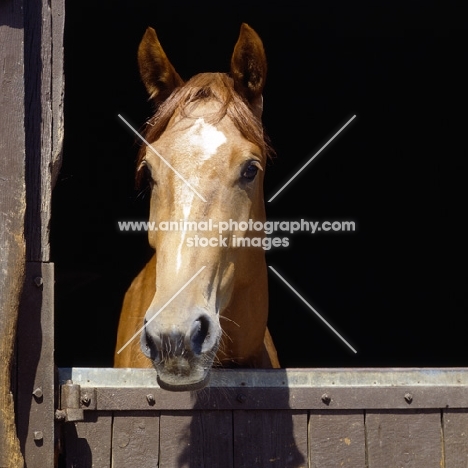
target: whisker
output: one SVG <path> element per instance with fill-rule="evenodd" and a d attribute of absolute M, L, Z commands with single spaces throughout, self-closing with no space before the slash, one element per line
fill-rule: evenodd
<path fill-rule="evenodd" d="M 221 338 L 220 343 L 224 337 L 228 338 L 231 343 L 233 343 L 234 342 L 230 336 L 229 336 L 225 330 L 221 329 L 222 333 L 222 334 Z M 224 344 L 224 343 L 225 342 L 221 343 Z"/>
<path fill-rule="evenodd" d="M 221 315 L 219 316 L 221 320 L 222 317 L 223 319 L 231 322 L 236 325 L 236 326 L 240 328 L 240 325 L 236 322 L 233 320 L 228 318 Z"/>

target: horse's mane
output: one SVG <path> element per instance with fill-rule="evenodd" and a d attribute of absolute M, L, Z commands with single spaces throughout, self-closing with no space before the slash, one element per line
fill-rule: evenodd
<path fill-rule="evenodd" d="M 147 142 L 153 143 L 161 136 L 175 112 L 179 112 L 183 116 L 187 116 L 187 109 L 190 104 L 191 111 L 197 103 L 207 100 L 215 100 L 221 104 L 220 108 L 212 117 L 210 122 L 215 124 L 227 115 L 245 138 L 259 147 L 263 155 L 271 156 L 273 151 L 264 132 L 261 120 L 254 115 L 246 101 L 235 91 L 232 78 L 225 73 L 201 73 L 193 77 L 182 86 L 178 88 L 160 105 L 155 114 L 147 123 L 143 135 Z M 144 144 L 140 149 L 137 162 L 137 182 L 140 181 L 140 169 L 146 153 L 146 148 Z"/>

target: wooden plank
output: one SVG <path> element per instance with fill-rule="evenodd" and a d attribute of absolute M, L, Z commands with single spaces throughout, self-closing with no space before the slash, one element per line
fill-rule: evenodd
<path fill-rule="evenodd" d="M 298 468 L 307 467 L 307 420 L 308 416 L 306 411 L 290 411 L 286 410 L 278 411 L 246 411 L 240 410 L 234 412 L 234 467 L 239 468 L 268 467 L 286 468 L 290 467 Z"/>
<path fill-rule="evenodd" d="M 64 93 L 65 87 L 64 64 L 64 38 L 65 16 L 65 0 L 50 0 L 49 3 L 51 11 L 52 21 L 51 27 L 52 29 L 52 48 L 51 65 L 52 97 L 51 107 L 52 115 L 52 144 L 51 167 L 51 187 L 54 187 L 58 177 L 61 166 L 64 135 Z"/>
<path fill-rule="evenodd" d="M 154 468 L 158 465 L 159 449 L 159 413 L 155 412 L 131 411 L 114 412 L 112 444 L 112 468 L 127 468 L 133 466 L 140 468 Z"/>
<path fill-rule="evenodd" d="M 150 409 L 154 411 L 165 410 L 215 409 L 275 410 L 291 409 L 298 410 L 327 410 L 396 409 L 417 409 L 464 408 L 468 407 L 468 393 L 465 387 L 458 386 L 454 387 L 447 386 L 423 387 L 409 391 L 408 387 L 380 388 L 350 387 L 325 391 L 322 387 L 300 387 L 291 389 L 258 387 L 249 389 L 232 387 L 209 387 L 210 397 L 201 401 L 195 401 L 189 393 L 179 396 L 161 389 L 154 384 L 154 375 L 149 375 L 148 386 L 134 387 L 120 387 L 114 382 L 109 386 L 89 386 L 89 382 L 83 380 L 82 390 L 96 393 L 98 409 L 111 411 L 128 410 L 143 410 Z M 149 390 L 154 394 L 155 402 L 153 406 L 148 405 L 146 398 Z M 414 400 L 410 405 L 405 399 L 406 393 L 412 393 Z M 325 404 L 322 398 L 325 392 L 331 397 L 330 404 Z"/>
<path fill-rule="evenodd" d="M 11 372 L 19 302 L 23 280 L 25 260 L 25 245 L 23 232 L 26 198 L 24 175 L 25 171 L 24 92 L 24 16 L 22 0 L 6 0 L 0 2 L 0 181 L 0 369 L 0 467 L 23 467 L 23 458 L 20 451 L 20 445 L 16 433 L 13 399 L 11 388 Z"/>
<path fill-rule="evenodd" d="M 111 463 L 112 413 L 108 412 L 102 412 L 98 413 L 85 413 L 85 421 L 72 423 L 65 423 L 64 427 L 65 443 L 64 447 L 66 463 L 66 468 L 111 468 Z"/>
<path fill-rule="evenodd" d="M 309 433 L 310 467 L 315 468 L 325 467 L 356 468 L 366 468 L 365 439 L 365 428 L 363 411 L 340 411 L 332 410 L 324 412 L 311 411 L 309 418 Z"/>
<path fill-rule="evenodd" d="M 59 0 L 38 0 L 34 2 L 24 2 L 25 18 L 25 103 L 28 111 L 25 115 L 26 141 L 26 173 L 27 197 L 26 222 L 25 226 L 27 242 L 26 258 L 30 261 L 48 262 L 50 258 L 49 226 L 51 217 L 52 171 L 55 178 L 59 170 L 63 128 L 62 104 L 63 95 L 63 58 L 61 54 L 63 46 L 64 2 Z"/>
<path fill-rule="evenodd" d="M 444 468 L 466 468 L 468 465 L 468 409 L 445 409 L 443 412 L 443 428 L 444 438 L 445 460 Z"/>
<path fill-rule="evenodd" d="M 160 421 L 160 467 L 195 468 L 211 468 L 216 467 L 233 468 L 232 423 L 232 413 L 228 411 L 189 411 L 171 412 L 161 412 Z"/>
<path fill-rule="evenodd" d="M 368 468 L 392 468 L 396 467 L 415 468 L 439 468 L 444 465 L 440 411 L 431 410 L 409 411 L 383 411 L 378 412 L 372 411 L 366 412 L 366 423 L 368 458 Z"/>
<path fill-rule="evenodd" d="M 28 468 L 54 468 L 55 437 L 54 424 L 55 399 L 54 386 L 54 275 L 53 264 L 29 262 L 26 265 L 26 274 L 20 308 L 18 327 L 17 350 L 18 385 L 17 394 L 17 403 L 18 435 L 21 441 L 22 451 Z"/>

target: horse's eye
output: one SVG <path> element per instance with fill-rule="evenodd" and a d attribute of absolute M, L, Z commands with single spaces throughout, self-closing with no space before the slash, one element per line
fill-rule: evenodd
<path fill-rule="evenodd" d="M 137 171 L 137 176 L 139 183 L 144 182 L 149 183 L 150 186 L 153 186 L 155 182 L 153 178 L 152 177 L 151 170 L 148 165 L 148 164 L 144 159 L 140 165 Z"/>
<path fill-rule="evenodd" d="M 249 181 L 253 180 L 256 176 L 258 172 L 259 168 L 261 171 L 261 167 L 260 164 L 256 161 L 250 161 L 245 167 L 242 172 L 242 176 L 245 180 Z"/>

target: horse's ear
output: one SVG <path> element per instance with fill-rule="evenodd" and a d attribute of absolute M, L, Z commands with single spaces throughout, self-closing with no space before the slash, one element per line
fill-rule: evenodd
<path fill-rule="evenodd" d="M 143 82 L 151 99 L 157 103 L 165 100 L 172 92 L 177 87 L 182 85 L 183 81 L 173 67 L 166 55 L 159 41 L 154 29 L 149 27 L 146 31 L 138 48 L 138 61 L 140 73 Z"/>
<path fill-rule="evenodd" d="M 235 90 L 248 101 L 256 115 L 261 116 L 262 108 L 262 93 L 266 78 L 267 66 L 266 57 L 261 39 L 255 31 L 245 23 L 243 23 L 240 30 L 240 34 L 231 59 L 231 75 L 234 81 Z"/>

